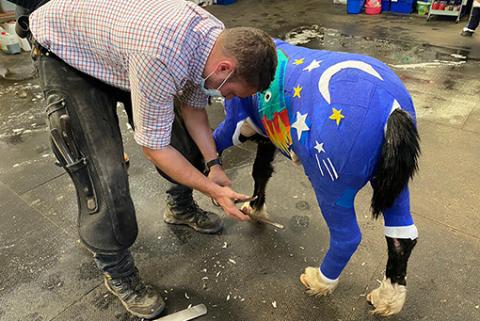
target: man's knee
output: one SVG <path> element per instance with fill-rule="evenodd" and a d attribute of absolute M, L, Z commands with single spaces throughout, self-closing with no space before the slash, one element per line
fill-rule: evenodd
<path fill-rule="evenodd" d="M 79 234 L 82 241 L 89 249 L 95 252 L 104 254 L 113 253 L 129 248 L 135 241 L 138 234 L 138 228 L 135 216 L 135 211 L 133 205 L 129 196 L 124 200 L 116 204 L 115 208 L 110 207 L 107 200 L 100 196 L 99 199 L 99 208 L 98 212 L 94 214 L 90 214 L 84 209 L 80 209 L 78 218 Z"/>

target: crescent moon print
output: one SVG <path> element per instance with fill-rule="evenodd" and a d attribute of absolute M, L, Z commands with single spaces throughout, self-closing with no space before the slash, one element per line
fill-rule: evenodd
<path fill-rule="evenodd" d="M 331 97 L 329 89 L 330 79 L 339 72 L 345 69 L 351 68 L 360 70 L 365 72 L 383 81 L 383 79 L 377 71 L 370 65 L 366 63 L 361 61 L 350 60 L 338 63 L 330 67 L 324 71 L 318 83 L 318 87 L 321 94 L 327 103 L 330 104 L 331 102 Z"/>
<path fill-rule="evenodd" d="M 355 60 L 348 60 L 333 65 L 326 69 L 321 76 L 318 83 L 318 88 L 323 98 L 329 105 L 331 104 L 330 81 L 336 74 L 347 69 L 357 69 L 373 76 L 383 81 L 383 79 L 379 73 L 370 65 L 364 62 Z M 330 158 L 325 158 L 320 161 L 317 154 L 316 156 L 318 168 L 322 176 L 325 176 L 322 168 L 322 164 L 328 173 L 332 181 L 334 181 L 339 178 L 337 171 Z M 332 108 L 332 115 L 328 118 L 334 120 L 338 126 L 344 117 L 341 113 L 343 111 Z"/>

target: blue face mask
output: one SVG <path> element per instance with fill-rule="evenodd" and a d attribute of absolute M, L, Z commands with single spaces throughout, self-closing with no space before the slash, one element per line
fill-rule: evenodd
<path fill-rule="evenodd" d="M 215 71 L 211 72 L 206 78 L 201 78 L 200 82 L 199 83 L 200 87 L 204 93 L 208 96 L 213 97 L 223 97 L 222 93 L 220 92 L 220 88 L 225 84 L 231 75 L 232 75 L 233 71 L 231 72 L 219 86 L 218 88 L 214 89 L 212 89 L 206 88 L 205 82 Z"/>

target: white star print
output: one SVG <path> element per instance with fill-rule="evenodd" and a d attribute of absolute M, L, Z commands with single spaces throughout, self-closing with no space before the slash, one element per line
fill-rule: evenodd
<path fill-rule="evenodd" d="M 320 65 L 321 61 L 318 61 L 314 59 L 310 64 L 310 65 L 304 68 L 303 71 L 307 71 L 310 72 L 315 69 L 320 67 Z"/>
<path fill-rule="evenodd" d="M 318 143 L 318 141 L 316 141 L 316 144 L 314 148 L 316 149 L 319 154 L 323 151 L 324 152 L 325 152 L 324 147 L 323 148 L 324 143 Z"/>
<path fill-rule="evenodd" d="M 308 115 L 308 113 L 307 113 L 303 115 L 299 113 L 301 112 L 297 112 L 296 115 L 296 119 L 295 123 L 292 124 L 292 127 L 296 129 L 297 131 L 298 140 L 300 140 L 303 132 L 305 131 L 309 131 L 311 129 L 307 126 L 306 121 L 306 119 Z"/>

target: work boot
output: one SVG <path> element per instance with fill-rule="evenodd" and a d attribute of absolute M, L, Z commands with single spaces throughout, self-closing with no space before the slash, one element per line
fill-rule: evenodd
<path fill-rule="evenodd" d="M 201 209 L 193 199 L 191 190 L 184 191 L 167 191 L 167 207 L 164 213 L 164 221 L 169 224 L 186 225 L 201 233 L 211 234 L 218 233 L 223 227 L 223 221 L 217 214 Z"/>
<path fill-rule="evenodd" d="M 112 279 L 109 275 L 105 275 L 105 284 L 108 290 L 120 299 L 126 310 L 133 315 L 141 318 L 150 319 L 158 317 L 165 308 L 165 304 L 159 292 L 154 289 L 150 286 L 144 284 L 140 277 L 137 268 L 134 273 L 128 276 L 119 278 Z"/>
<path fill-rule="evenodd" d="M 472 36 L 474 32 L 467 30 L 463 30 L 461 34 L 461 36 L 468 37 L 472 37 Z"/>

